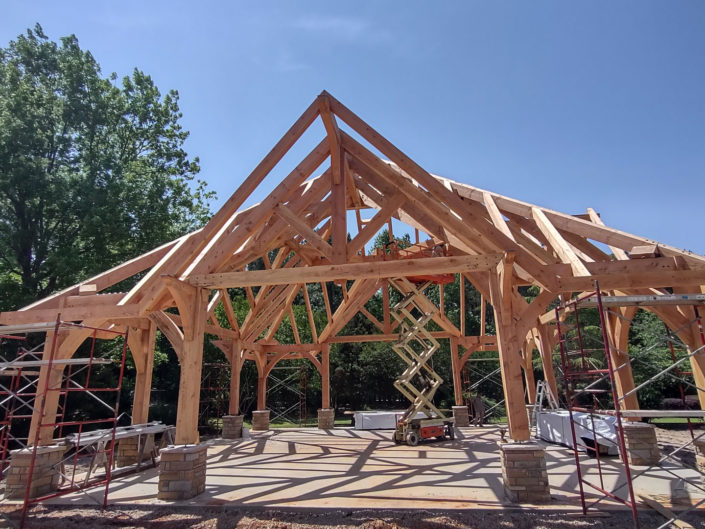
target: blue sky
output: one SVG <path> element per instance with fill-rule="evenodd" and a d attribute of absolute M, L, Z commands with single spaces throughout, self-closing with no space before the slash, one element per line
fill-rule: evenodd
<path fill-rule="evenodd" d="M 328 90 L 428 170 L 450 178 L 568 213 L 584 213 L 588 206 L 598 210 L 608 225 L 700 253 L 705 253 L 703 210 L 705 206 L 705 1 L 652 2 L 647 0 L 614 2 L 508 1 L 207 2 L 96 2 L 4 1 L 0 23 L 0 47 L 38 21 L 52 40 L 71 33 L 97 58 L 105 73 L 129 74 L 135 66 L 150 74 L 162 91 L 178 89 L 185 128 L 191 131 L 186 150 L 201 158 L 202 176 L 224 201 L 319 92 Z"/>

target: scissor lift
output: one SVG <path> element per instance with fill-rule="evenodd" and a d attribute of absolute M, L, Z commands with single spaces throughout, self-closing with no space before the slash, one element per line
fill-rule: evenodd
<path fill-rule="evenodd" d="M 415 446 L 423 439 L 433 439 L 442 440 L 454 438 L 454 419 L 446 417 L 433 405 L 432 398 L 443 380 L 428 363 L 439 346 L 438 342 L 425 327 L 438 310 L 423 292 L 432 284 L 438 282 L 447 282 L 447 278 L 438 277 L 420 282 L 404 278 L 390 279 L 390 284 L 403 295 L 402 299 L 389 310 L 400 326 L 399 339 L 391 345 L 408 366 L 394 384 L 412 403 L 397 422 L 393 439 L 396 444 L 406 443 L 411 446 Z"/>

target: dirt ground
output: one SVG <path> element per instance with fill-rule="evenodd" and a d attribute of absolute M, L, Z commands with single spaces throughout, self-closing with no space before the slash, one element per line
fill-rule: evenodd
<path fill-rule="evenodd" d="M 370 529 L 562 529 L 627 529 L 634 526 L 630 511 L 614 511 L 604 516 L 587 518 L 568 514 L 564 512 L 527 510 L 474 510 L 446 512 L 418 511 L 351 511 L 347 510 L 317 511 L 283 511 L 275 510 L 247 511 L 236 509 L 198 509 L 180 508 L 177 513 L 173 508 L 134 509 L 110 508 L 104 512 L 96 509 L 54 508 L 49 510 L 39 505 L 29 514 L 24 528 L 29 529 L 121 528 L 168 529 L 347 529 L 355 528 Z M 667 520 L 655 513 L 647 511 L 640 514 L 640 522 L 643 529 L 658 527 Z M 686 518 L 696 529 L 705 528 L 704 516 Z M 17 522 L 17 511 L 10 518 Z M 9 514 L 7 508 L 2 508 L 4 513 Z"/>

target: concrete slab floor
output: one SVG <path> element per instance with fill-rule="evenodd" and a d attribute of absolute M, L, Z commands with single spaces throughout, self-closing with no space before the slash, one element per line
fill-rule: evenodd
<path fill-rule="evenodd" d="M 206 487 L 206 492 L 188 501 L 162 502 L 156 499 L 158 476 L 157 469 L 152 469 L 113 480 L 110 487 L 109 503 L 114 505 L 162 504 L 216 506 L 323 508 L 438 509 L 501 508 L 513 505 L 504 498 L 498 443 L 500 436 L 498 427 L 462 428 L 454 441 L 423 443 L 416 447 L 393 444 L 390 430 L 363 431 L 344 427 L 326 431 L 315 429 L 286 429 L 250 433 L 240 440 L 209 440 Z M 696 471 L 670 464 L 665 469 L 651 469 L 635 480 L 634 488 L 663 499 L 665 503 L 689 503 L 703 499 L 703 476 Z M 578 483 L 572 451 L 556 445 L 547 445 L 547 468 L 554 502 L 538 508 L 579 509 Z M 103 488 L 100 487 L 50 500 L 56 504 L 91 505 L 102 503 Z M 625 482 L 623 467 L 616 458 L 603 458 L 604 487 L 609 490 Z M 587 479 L 599 485 L 595 460 L 584 458 Z M 616 506 L 603 500 L 601 507 Z M 599 494 L 587 490 L 588 495 L 597 498 Z M 634 467 L 635 475 L 646 467 Z M 626 486 L 620 492 L 626 495 Z"/>

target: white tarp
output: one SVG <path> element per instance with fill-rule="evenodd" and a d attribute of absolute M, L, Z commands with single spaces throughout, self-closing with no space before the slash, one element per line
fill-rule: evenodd
<path fill-rule="evenodd" d="M 404 410 L 393 410 L 391 411 L 359 411 L 354 413 L 354 417 L 355 429 L 360 430 L 387 429 L 396 429 L 397 421 L 404 415 Z M 425 413 L 417 413 L 415 418 L 426 418 Z"/>
<path fill-rule="evenodd" d="M 614 455 L 618 454 L 616 426 L 616 417 L 604 415 L 592 415 L 581 412 L 573 412 L 576 436 L 579 446 L 585 446 L 585 439 L 590 440 L 593 444 L 596 438 L 598 444 L 607 447 L 609 454 Z M 570 423 L 570 413 L 566 410 L 552 410 L 539 412 L 537 418 L 537 434 L 540 439 L 570 447 L 572 447 L 573 442 Z M 593 420 L 594 422 L 594 435 L 593 432 Z"/>
<path fill-rule="evenodd" d="M 395 429 L 397 422 L 405 412 L 403 411 L 359 411 L 354 413 L 355 429 L 360 430 L 387 429 Z"/>

